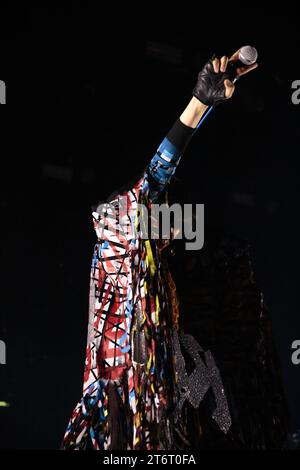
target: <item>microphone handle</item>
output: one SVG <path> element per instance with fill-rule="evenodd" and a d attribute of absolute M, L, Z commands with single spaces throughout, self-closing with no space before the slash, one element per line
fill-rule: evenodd
<path fill-rule="evenodd" d="M 228 74 L 230 82 L 235 83 L 238 79 L 239 78 L 237 75 L 237 68 L 244 67 L 245 67 L 245 64 L 239 60 L 235 61 L 233 61 L 228 63 L 226 73 Z"/>

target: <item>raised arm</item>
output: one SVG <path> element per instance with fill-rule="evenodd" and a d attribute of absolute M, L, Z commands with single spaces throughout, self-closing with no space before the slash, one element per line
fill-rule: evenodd
<path fill-rule="evenodd" d="M 152 200 L 156 200 L 169 182 L 175 172 L 184 151 L 201 120 L 210 108 L 230 98 L 233 94 L 235 88 L 233 84 L 226 73 L 228 61 L 233 61 L 237 59 L 239 51 L 238 49 L 229 59 L 225 55 L 219 60 L 216 56 L 208 61 L 199 74 L 197 82 L 193 92 L 193 97 L 185 109 L 162 142 L 147 168 L 147 172 L 150 178 L 150 188 Z M 238 77 L 257 67 L 257 63 L 238 70 Z"/>

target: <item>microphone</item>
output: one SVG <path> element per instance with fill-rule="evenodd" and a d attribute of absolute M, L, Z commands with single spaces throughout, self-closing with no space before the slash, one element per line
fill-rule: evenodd
<path fill-rule="evenodd" d="M 239 51 L 237 59 L 228 63 L 227 70 L 226 72 L 229 76 L 230 82 L 235 83 L 239 77 L 237 75 L 237 69 L 241 67 L 248 66 L 254 64 L 257 60 L 258 54 L 257 49 L 253 47 L 248 45 L 247 46 L 243 46 Z"/>

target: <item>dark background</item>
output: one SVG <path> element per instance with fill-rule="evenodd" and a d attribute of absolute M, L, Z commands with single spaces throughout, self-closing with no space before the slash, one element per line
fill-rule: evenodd
<path fill-rule="evenodd" d="M 206 231 L 215 228 L 250 239 L 256 277 L 263 290 L 272 316 L 274 336 L 280 357 L 294 430 L 300 429 L 300 368 L 291 363 L 291 342 L 300 338 L 299 263 L 299 222 L 298 145 L 300 137 L 299 108 L 291 103 L 291 82 L 300 78 L 297 15 L 291 12 L 268 16 L 259 11 L 255 14 L 243 11 L 243 21 L 233 19 L 229 12 L 213 19 L 210 13 L 180 12 L 175 20 L 172 15 L 136 10 L 130 21 L 122 19 L 122 12 L 107 14 L 92 7 L 74 6 L 69 8 L 27 8 L 1 11 L 0 46 L 1 50 L 0 77 L 7 84 L 7 105 L 0 108 L 1 155 L 1 254 L 2 280 L 0 338 L 7 344 L 7 365 L 0 366 L 0 399 L 10 403 L 10 408 L 0 408 L 0 448 L 58 448 L 72 411 L 81 394 L 87 324 L 89 268 L 95 236 L 93 231 L 90 206 L 105 197 L 136 174 L 145 166 L 170 127 L 189 101 L 198 70 L 213 53 L 231 53 L 244 44 L 254 44 L 259 52 L 259 69 L 239 83 L 234 98 L 214 112 L 199 131 L 187 150 L 176 175 L 195 203 L 205 203 Z"/>

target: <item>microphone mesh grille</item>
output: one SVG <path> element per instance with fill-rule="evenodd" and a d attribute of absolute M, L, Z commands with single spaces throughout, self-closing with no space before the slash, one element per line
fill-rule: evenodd
<path fill-rule="evenodd" d="M 250 65 L 255 63 L 257 59 L 258 54 L 256 49 L 254 47 L 250 46 L 245 46 L 241 48 L 239 54 L 239 58 L 242 63 L 246 65 Z"/>

